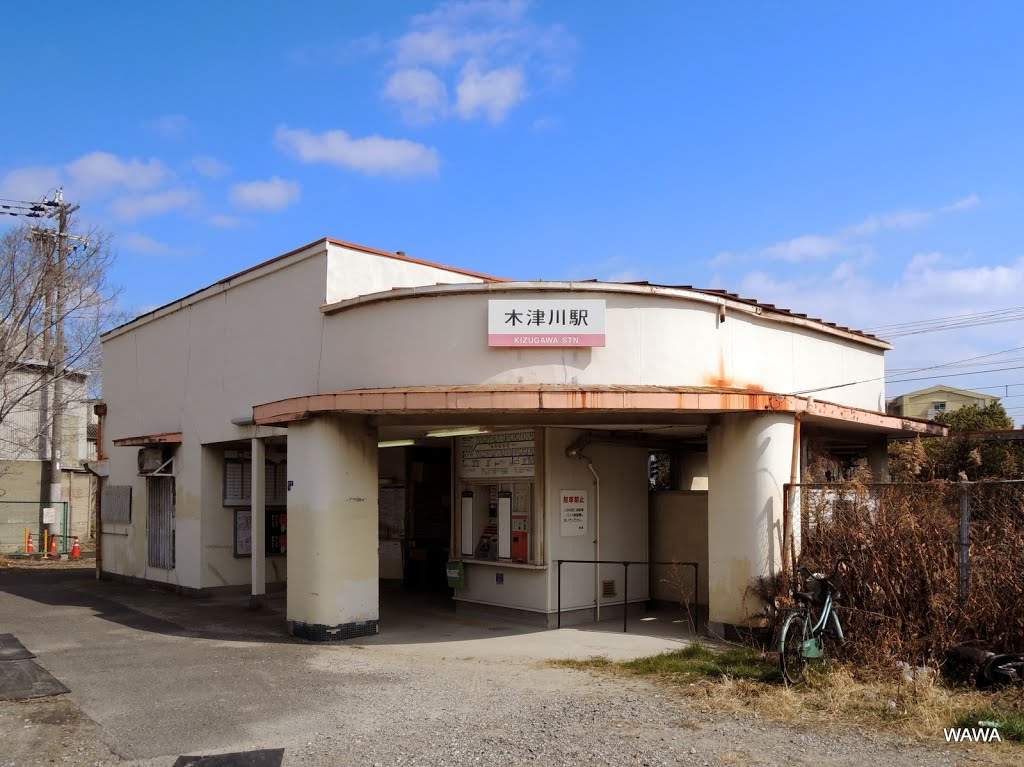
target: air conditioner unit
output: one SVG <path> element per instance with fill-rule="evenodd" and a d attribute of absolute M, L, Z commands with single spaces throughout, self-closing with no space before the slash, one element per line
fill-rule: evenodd
<path fill-rule="evenodd" d="M 141 474 L 148 474 L 158 471 L 166 459 L 163 456 L 163 449 L 156 447 L 146 447 L 139 450 L 137 459 L 138 463 L 138 472 Z"/>

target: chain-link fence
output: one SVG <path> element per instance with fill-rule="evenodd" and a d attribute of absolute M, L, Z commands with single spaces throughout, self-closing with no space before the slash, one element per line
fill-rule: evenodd
<path fill-rule="evenodd" d="M 948 647 L 960 642 L 976 642 L 994 651 L 1024 651 L 1024 483 L 1015 480 L 969 483 L 936 482 L 895 484 L 804 484 L 788 488 L 800 515 L 800 562 L 826 571 L 845 558 L 852 564 L 843 586 L 844 621 L 848 622 L 853 656 L 866 661 L 910 660 L 933 661 L 941 658 Z"/>

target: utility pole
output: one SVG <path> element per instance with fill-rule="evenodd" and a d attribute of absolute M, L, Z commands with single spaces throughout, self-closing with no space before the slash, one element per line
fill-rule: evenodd
<path fill-rule="evenodd" d="M 57 255 L 53 277 L 54 285 L 53 297 L 54 320 L 54 340 L 48 365 L 53 375 L 53 394 L 50 454 L 50 486 L 49 499 L 52 509 L 63 509 L 63 500 L 61 465 L 63 438 L 65 346 L 65 309 L 66 293 L 65 276 L 69 236 L 68 229 L 69 216 L 79 208 L 64 202 L 62 189 L 56 192 L 58 226 L 56 247 Z M 54 528 L 63 528 L 64 515 L 60 515 L 60 522 L 55 524 Z M 51 529 L 51 533 L 68 533 L 62 529 Z"/>

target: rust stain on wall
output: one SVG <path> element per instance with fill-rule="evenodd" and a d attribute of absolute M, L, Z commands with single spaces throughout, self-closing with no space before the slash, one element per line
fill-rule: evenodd
<path fill-rule="evenodd" d="M 748 392 L 765 392 L 765 387 L 761 384 L 741 382 L 727 376 L 726 372 L 723 352 L 720 348 L 719 352 L 718 369 L 717 376 L 713 375 L 706 376 L 704 380 L 705 385 L 716 388 L 721 388 L 742 390 Z"/>

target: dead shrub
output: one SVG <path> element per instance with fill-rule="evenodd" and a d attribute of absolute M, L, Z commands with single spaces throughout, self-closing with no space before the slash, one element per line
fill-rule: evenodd
<path fill-rule="evenodd" d="M 857 663 L 890 667 L 899 659 L 913 664 L 939 665 L 947 648 L 958 643 L 974 643 L 996 652 L 1024 652 L 1024 485 L 998 482 L 969 484 L 937 481 L 922 483 L 868 485 L 859 482 L 801 487 L 801 561 L 824 570 L 845 557 L 852 565 L 843 580 L 840 613 L 849 640 L 844 653 Z M 969 579 L 966 599 L 959 599 L 961 499 L 965 494 L 970 505 Z"/>

